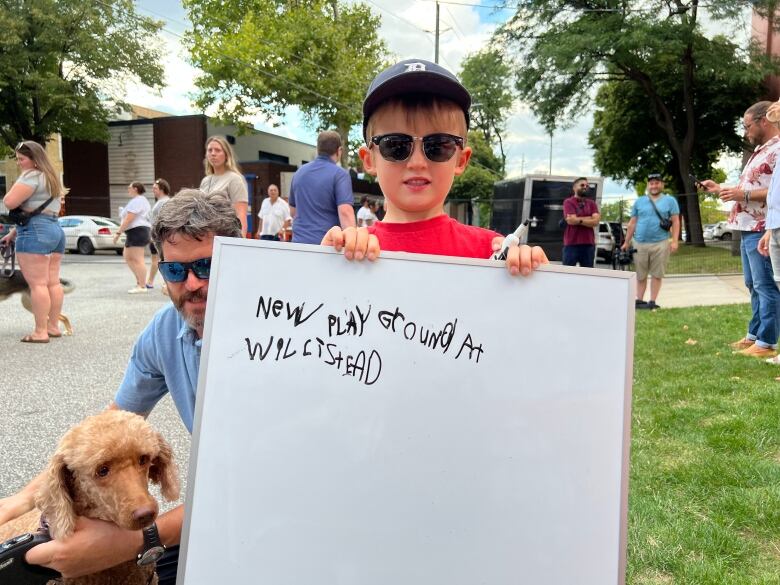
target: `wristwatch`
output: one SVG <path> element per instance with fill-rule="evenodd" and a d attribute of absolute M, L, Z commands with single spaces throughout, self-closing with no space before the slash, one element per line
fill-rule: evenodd
<path fill-rule="evenodd" d="M 144 566 L 156 563 L 163 555 L 165 551 L 165 546 L 161 543 L 156 523 L 154 523 L 142 530 L 143 538 L 143 549 L 137 556 L 137 565 Z"/>

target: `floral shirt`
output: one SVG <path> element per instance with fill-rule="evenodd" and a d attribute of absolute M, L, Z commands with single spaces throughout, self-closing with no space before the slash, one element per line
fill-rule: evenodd
<path fill-rule="evenodd" d="M 775 136 L 764 144 L 757 146 L 741 173 L 737 186 L 739 188 L 753 190 L 768 188 L 777 159 L 780 152 L 780 137 Z M 766 201 L 757 202 L 752 200 L 746 204 L 739 201 L 735 201 L 727 221 L 730 227 L 743 231 L 764 231 L 767 208 Z"/>

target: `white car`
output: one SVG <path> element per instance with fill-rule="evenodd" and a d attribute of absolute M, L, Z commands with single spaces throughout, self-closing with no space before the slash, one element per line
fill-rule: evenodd
<path fill-rule="evenodd" d="M 729 241 L 733 239 L 733 234 L 734 230 L 728 226 L 728 222 L 724 221 L 720 221 L 714 226 L 712 230 L 712 237 L 715 239 L 719 239 L 725 241 Z"/>
<path fill-rule="evenodd" d="M 123 233 L 116 243 L 112 240 L 120 225 L 110 218 L 95 216 L 77 215 L 59 217 L 59 223 L 65 233 L 67 250 L 76 251 L 81 254 L 89 255 L 94 254 L 95 250 L 115 250 L 117 254 L 122 254 L 126 237 Z"/>
<path fill-rule="evenodd" d="M 609 223 L 605 221 L 600 221 L 596 233 L 596 253 L 598 258 L 603 258 L 606 263 L 611 263 L 616 247 L 616 242 Z"/>

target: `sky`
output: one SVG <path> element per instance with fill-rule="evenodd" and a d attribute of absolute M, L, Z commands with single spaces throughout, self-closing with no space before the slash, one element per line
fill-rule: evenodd
<path fill-rule="evenodd" d="M 534 117 L 527 106 L 517 100 L 508 120 L 504 140 L 504 149 L 507 156 L 507 176 L 512 177 L 531 173 L 592 177 L 598 174 L 593 166 L 592 153 L 587 143 L 587 136 L 592 124 L 592 113 L 588 111 L 568 130 L 555 132 L 550 146 L 550 137 Z M 186 62 L 186 53 L 181 46 L 181 38 L 188 28 L 186 13 L 179 0 L 138 0 L 136 6 L 141 14 L 165 21 L 161 37 L 165 45 L 166 86 L 158 95 L 142 87 L 128 88 L 126 100 L 132 103 L 179 115 L 197 113 L 190 100 L 197 71 Z M 498 4 L 497 0 L 450 0 L 440 4 L 440 63 L 457 74 L 465 57 L 485 46 L 495 28 L 513 14 L 508 10 L 497 11 L 488 6 Z M 371 9 L 383 19 L 379 34 L 385 41 L 389 50 L 398 60 L 415 57 L 433 60 L 435 52 L 434 39 L 436 9 L 434 0 L 365 0 Z M 260 118 L 252 120 L 256 128 L 312 144 L 316 142 L 316 131 L 304 124 L 298 112 L 293 109 L 282 120 L 267 120 Z M 634 193 L 632 188 L 606 178 L 604 185 L 604 200 Z M 736 159 L 724 159 L 723 166 L 731 176 L 739 168 Z M 747 24 L 744 30 L 737 32 L 747 38 Z"/>

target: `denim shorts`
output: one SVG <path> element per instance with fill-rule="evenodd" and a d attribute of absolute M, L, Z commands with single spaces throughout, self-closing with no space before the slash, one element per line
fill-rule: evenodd
<path fill-rule="evenodd" d="M 53 253 L 64 253 L 65 247 L 65 235 L 55 216 L 40 214 L 31 218 L 25 226 L 16 226 L 17 234 L 15 242 L 17 253 L 29 253 L 45 255 Z"/>

